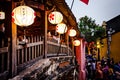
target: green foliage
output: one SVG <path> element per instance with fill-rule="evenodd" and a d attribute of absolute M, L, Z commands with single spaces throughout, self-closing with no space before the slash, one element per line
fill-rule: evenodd
<path fill-rule="evenodd" d="M 82 35 L 84 35 L 84 39 L 85 38 L 87 42 L 91 42 L 94 41 L 95 43 L 96 40 L 101 38 L 104 37 L 105 33 L 105 29 L 101 26 L 98 25 L 94 22 L 96 21 L 91 19 L 93 18 L 90 18 L 86 16 L 79 19 L 81 20 L 78 22 L 78 27 Z"/>

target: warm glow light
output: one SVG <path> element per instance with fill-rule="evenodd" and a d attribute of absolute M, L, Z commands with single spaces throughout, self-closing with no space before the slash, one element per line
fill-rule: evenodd
<path fill-rule="evenodd" d="M 16 24 L 20 26 L 28 26 L 34 23 L 35 17 L 36 16 L 35 11 L 31 8 L 27 6 L 19 6 L 15 8 L 12 12 L 12 21 Z"/>
<path fill-rule="evenodd" d="M 51 12 L 48 17 L 49 22 L 53 24 L 57 24 L 62 22 L 63 18 L 63 16 L 60 12 L 56 11 L 52 12 Z"/>
<path fill-rule="evenodd" d="M 72 29 L 70 29 L 69 32 L 69 36 L 72 37 L 76 36 L 76 30 Z"/>
<path fill-rule="evenodd" d="M 100 44 L 99 45 L 98 43 L 97 48 L 100 48 Z"/>
<path fill-rule="evenodd" d="M 73 43 L 74 46 L 79 46 L 80 45 L 80 41 L 78 40 L 74 40 Z"/>
<path fill-rule="evenodd" d="M 64 34 L 67 30 L 67 26 L 65 25 L 67 24 L 61 23 L 57 25 L 56 28 L 56 32 L 60 33 L 58 34 Z"/>
<path fill-rule="evenodd" d="M 100 46 L 100 41 L 98 39 L 97 44 L 97 48 L 100 48 L 101 44 Z"/>
<path fill-rule="evenodd" d="M 97 40 L 97 45 L 100 44 L 99 40 L 98 42 Z"/>
<path fill-rule="evenodd" d="M 0 12 L 0 17 L 1 21 L 3 19 L 5 19 L 5 13 L 1 11 Z"/>

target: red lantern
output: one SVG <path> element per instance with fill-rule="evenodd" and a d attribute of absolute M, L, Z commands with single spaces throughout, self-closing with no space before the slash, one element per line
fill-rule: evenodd
<path fill-rule="evenodd" d="M 60 12 L 56 11 L 52 12 L 51 12 L 48 17 L 49 22 L 53 24 L 57 24 L 62 22 L 63 18 L 62 14 Z"/>

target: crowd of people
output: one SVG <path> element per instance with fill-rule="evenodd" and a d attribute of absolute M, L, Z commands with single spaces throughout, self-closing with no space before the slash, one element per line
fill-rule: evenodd
<path fill-rule="evenodd" d="M 100 59 L 99 61 L 93 58 L 94 59 L 90 59 L 86 61 L 86 70 L 87 80 L 120 80 L 120 62 L 116 63 L 114 63 L 114 59 L 112 58 L 110 59 L 103 57 L 101 61 Z"/>

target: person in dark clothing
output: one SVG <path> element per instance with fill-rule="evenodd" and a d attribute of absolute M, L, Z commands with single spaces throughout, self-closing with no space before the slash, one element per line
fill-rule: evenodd
<path fill-rule="evenodd" d="M 96 67 L 96 73 L 95 77 L 96 75 L 95 80 L 103 80 L 103 73 L 102 69 L 101 62 L 97 62 Z"/>
<path fill-rule="evenodd" d="M 114 67 L 113 67 L 115 75 L 116 80 L 120 80 L 120 65 L 119 67 L 118 63 L 115 63 Z"/>
<path fill-rule="evenodd" d="M 5 42 L 4 43 L 3 45 L 3 40 L 4 42 L 5 40 L 5 30 L 4 23 L 1 23 L 0 21 L 0 47 L 4 47 L 3 46 L 5 43 Z"/>
<path fill-rule="evenodd" d="M 87 68 L 88 75 L 86 76 L 88 76 L 88 80 L 91 80 L 92 78 L 92 61 L 90 60 L 87 64 L 86 68 Z"/>

